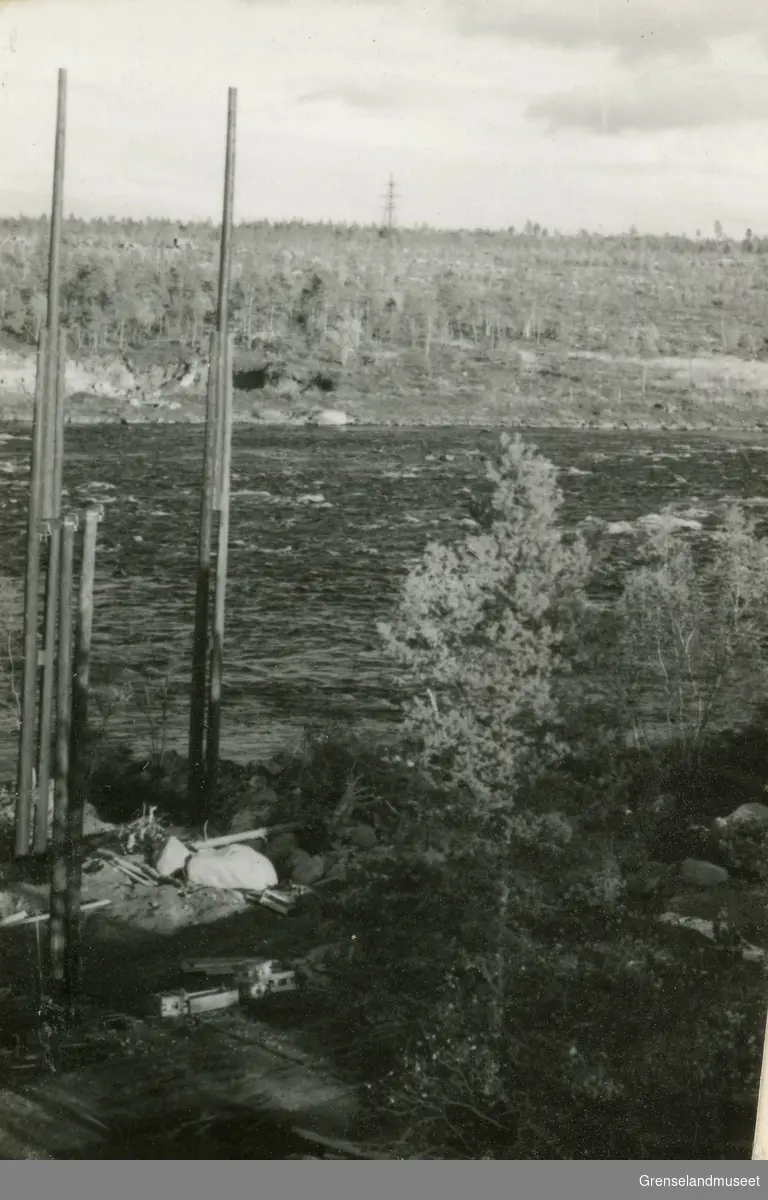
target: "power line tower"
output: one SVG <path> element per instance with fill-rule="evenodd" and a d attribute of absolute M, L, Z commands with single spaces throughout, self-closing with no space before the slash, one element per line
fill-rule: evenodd
<path fill-rule="evenodd" d="M 389 178 L 385 199 L 383 227 L 382 231 L 386 236 L 391 236 L 395 226 L 396 216 L 396 205 L 397 195 L 395 189 L 394 175 L 392 173 Z"/>

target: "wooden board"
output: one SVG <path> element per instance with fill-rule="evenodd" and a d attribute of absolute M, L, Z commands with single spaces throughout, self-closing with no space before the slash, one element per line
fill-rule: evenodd
<path fill-rule="evenodd" d="M 351 1089 L 322 1066 L 281 1056 L 253 1043 L 246 1021 L 229 1035 L 219 1022 L 235 1023 L 236 1017 L 222 1016 L 170 1031 L 152 1026 L 142 1028 L 141 1047 L 93 1067 L 46 1076 L 0 1088 L 0 1154 L 4 1159 L 98 1157 L 122 1130 L 141 1124 L 168 1131 L 222 1114 L 252 1112 L 255 1127 L 262 1118 L 279 1114 L 281 1120 L 300 1124 L 330 1138 L 342 1138 L 358 1106 Z"/>

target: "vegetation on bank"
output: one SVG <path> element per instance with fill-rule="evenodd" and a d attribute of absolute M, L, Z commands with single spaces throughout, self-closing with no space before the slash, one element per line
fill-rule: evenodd
<path fill-rule="evenodd" d="M 415 352 L 429 360 L 432 347 L 461 339 L 490 355 L 509 345 L 555 346 L 566 350 L 640 356 L 727 353 L 753 359 L 765 354 L 767 241 L 750 234 L 737 244 L 722 238 L 560 236 L 530 223 L 522 232 L 404 230 L 383 238 L 375 228 L 261 223 L 236 227 L 230 318 L 239 349 L 261 346 L 266 338 L 326 351 L 341 364 L 377 346 Z M 71 354 L 134 350 L 171 339 L 192 350 L 202 348 L 215 317 L 218 235 L 212 223 L 180 228 L 165 222 L 80 221 L 70 217 L 65 223 L 62 288 L 62 322 L 69 332 Z M 0 221 L 0 330 L 31 345 L 45 320 L 48 241 L 47 219 Z"/>
<path fill-rule="evenodd" d="M 298 822 L 305 850 L 313 855 L 346 845 L 301 918 L 283 924 L 286 954 L 329 945 L 328 986 L 304 1014 L 329 1040 L 343 1033 L 354 1042 L 356 1076 L 366 1082 L 374 1128 L 405 1157 L 530 1158 L 746 1158 L 754 1112 L 764 1000 L 762 966 L 742 958 L 740 937 L 764 941 L 768 930 L 720 921 L 715 941 L 658 923 L 671 892 L 643 884 L 647 867 L 666 868 L 688 855 L 722 862 L 745 889 L 764 878 L 765 828 L 757 825 L 731 843 L 713 844 L 708 823 L 759 793 L 765 778 L 763 680 L 768 616 L 768 551 L 737 507 L 706 553 L 691 550 L 679 535 L 650 536 L 616 603 L 597 603 L 593 586 L 600 555 L 564 526 L 555 470 L 530 447 L 505 438 L 474 505 L 480 529 L 449 547 L 430 546 L 406 579 L 399 605 L 381 631 L 403 684 L 403 722 L 395 748 L 326 729 L 269 764 L 272 815 Z M 174 822 L 183 817 L 183 763 L 169 759 L 156 730 L 142 759 L 95 744 L 91 794 L 104 815 L 126 820 L 144 798 Z M 225 769 L 214 820 L 223 828 L 252 792 L 253 766 Z M 368 838 L 344 839 L 351 825 L 369 830 Z"/>

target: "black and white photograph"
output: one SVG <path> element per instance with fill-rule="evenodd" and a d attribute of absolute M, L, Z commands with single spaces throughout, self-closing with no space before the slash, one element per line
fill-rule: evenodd
<path fill-rule="evenodd" d="M 753 0 L 3 0 L 0 4 L 0 1160 L 468 1160 L 721 1164 L 722 1187 L 760 1186 L 753 1160 L 768 1159 L 768 167 L 768 7 Z M 644 1190 L 678 1186 L 634 1172 Z"/>

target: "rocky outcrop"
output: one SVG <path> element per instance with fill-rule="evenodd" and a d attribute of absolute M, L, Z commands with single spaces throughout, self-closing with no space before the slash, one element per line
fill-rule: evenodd
<path fill-rule="evenodd" d="M 131 361 L 131 357 L 118 354 L 82 360 L 68 358 L 65 369 L 65 391 L 67 395 L 85 395 L 111 399 L 154 398 L 161 396 L 164 392 L 181 390 L 190 394 L 205 388 L 207 370 L 201 361 L 194 357 L 161 364 L 154 363 L 144 367 Z M 0 350 L 0 394 L 33 398 L 35 390 L 37 367 L 35 351 Z"/>

